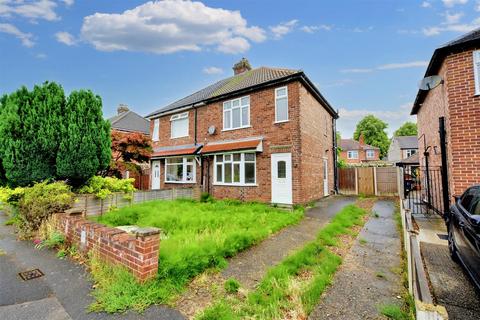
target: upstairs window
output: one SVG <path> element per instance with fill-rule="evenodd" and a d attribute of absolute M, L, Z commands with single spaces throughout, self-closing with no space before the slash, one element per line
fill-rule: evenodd
<path fill-rule="evenodd" d="M 154 126 L 152 136 L 152 140 L 155 141 L 159 141 L 159 119 L 154 119 Z"/>
<path fill-rule="evenodd" d="M 406 156 L 407 158 L 411 156 L 416 153 L 416 149 L 407 149 L 406 152 Z"/>
<path fill-rule="evenodd" d="M 358 151 L 354 150 L 356 151 L 348 151 L 347 154 L 347 158 L 350 159 L 358 159 Z"/>
<path fill-rule="evenodd" d="M 223 130 L 229 130 L 242 128 L 250 126 L 250 96 L 240 98 L 224 102 L 223 107 Z"/>
<path fill-rule="evenodd" d="M 188 136 L 189 126 L 188 116 L 188 112 L 184 112 L 186 113 L 177 114 L 173 115 L 170 120 L 171 122 L 171 138 L 177 138 L 184 137 Z"/>
<path fill-rule="evenodd" d="M 478 50 L 473 52 L 474 71 L 475 85 L 475 93 L 476 95 L 480 95 L 480 50 Z"/>
<path fill-rule="evenodd" d="M 287 87 L 283 87 L 275 89 L 275 122 L 283 122 L 288 121 L 288 92 Z"/>
<path fill-rule="evenodd" d="M 374 158 L 375 154 L 374 150 L 366 150 L 366 157 L 369 158 Z"/>

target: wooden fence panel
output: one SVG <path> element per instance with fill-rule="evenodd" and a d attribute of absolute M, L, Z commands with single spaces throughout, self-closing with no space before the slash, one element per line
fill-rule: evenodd
<path fill-rule="evenodd" d="M 390 196 L 397 195 L 398 193 L 397 171 L 397 167 L 377 167 L 376 170 L 377 194 L 377 195 L 382 196 Z"/>
<path fill-rule="evenodd" d="M 375 195 L 374 178 L 374 168 L 372 167 L 366 167 L 360 168 L 361 167 L 357 168 L 358 186 L 358 192 L 359 194 L 368 195 Z"/>
<path fill-rule="evenodd" d="M 345 194 L 356 194 L 356 183 L 355 168 L 341 168 L 338 170 L 339 176 L 339 189 L 340 193 Z"/>

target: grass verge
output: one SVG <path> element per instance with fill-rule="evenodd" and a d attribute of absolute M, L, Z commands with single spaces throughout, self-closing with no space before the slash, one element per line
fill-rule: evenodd
<path fill-rule="evenodd" d="M 156 279 L 139 285 L 128 272 L 120 267 L 103 266 L 98 262 L 92 263 L 92 274 L 96 283 L 96 287 L 93 293 L 97 301 L 90 309 L 95 311 L 120 312 L 132 308 L 140 312 L 152 303 L 169 303 L 177 294 L 181 292 L 190 279 L 210 268 L 221 268 L 227 265 L 226 259 L 262 240 L 284 227 L 298 222 L 303 217 L 303 208 L 298 208 L 291 212 L 271 207 L 265 204 L 255 203 L 244 203 L 228 200 L 203 203 L 190 200 L 177 200 L 173 201 L 151 201 L 110 212 L 96 219 L 110 226 L 133 225 L 159 227 L 163 233 L 160 246 L 158 275 Z"/>
<path fill-rule="evenodd" d="M 331 281 L 338 267 L 342 261 L 341 257 L 330 250 L 333 247 L 338 247 L 342 245 L 341 238 L 346 235 L 352 237 L 356 235 L 355 226 L 362 226 L 368 211 L 350 204 L 340 211 L 318 234 L 316 240 L 309 243 L 301 249 L 289 256 L 279 264 L 269 270 L 256 289 L 245 297 L 225 297 L 208 309 L 196 318 L 204 320 L 213 319 L 242 319 L 249 318 L 272 319 L 282 319 L 305 318 L 313 309 L 322 294 Z"/>

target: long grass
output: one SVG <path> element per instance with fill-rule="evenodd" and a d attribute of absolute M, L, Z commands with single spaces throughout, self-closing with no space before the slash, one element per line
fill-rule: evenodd
<path fill-rule="evenodd" d="M 221 268 L 227 265 L 226 259 L 262 240 L 284 227 L 298 222 L 303 217 L 303 209 L 299 208 L 291 212 L 275 208 L 259 203 L 244 203 L 229 200 L 204 203 L 188 200 L 177 200 L 173 201 L 154 201 L 123 208 L 106 214 L 98 218 L 99 222 L 112 226 L 131 225 L 159 227 L 162 231 L 162 237 L 160 245 L 158 276 L 156 280 L 140 285 L 131 282 L 131 277 L 123 272 L 109 270 L 107 266 L 98 266 L 93 273 L 98 287 L 93 294 L 98 301 L 91 308 L 96 311 L 121 312 L 130 308 L 142 310 L 151 303 L 168 303 L 172 297 L 181 292 L 190 279 L 209 268 Z M 149 299 L 144 299 L 141 295 L 147 295 Z"/>
<path fill-rule="evenodd" d="M 325 289 L 331 282 L 332 278 L 341 262 L 341 258 L 332 252 L 328 247 L 339 245 L 339 236 L 347 234 L 353 234 L 352 227 L 356 225 L 363 225 L 362 217 L 366 215 L 366 211 L 353 205 L 349 205 L 336 214 L 332 221 L 319 232 L 315 241 L 309 243 L 299 250 L 286 258 L 279 264 L 270 269 L 257 288 L 247 296 L 245 300 L 232 301 L 227 299 L 223 299 L 204 311 L 198 318 L 203 320 L 212 319 L 242 319 L 247 318 L 264 319 L 303 318 L 311 312 Z M 295 310 L 296 314 L 287 314 Z"/>

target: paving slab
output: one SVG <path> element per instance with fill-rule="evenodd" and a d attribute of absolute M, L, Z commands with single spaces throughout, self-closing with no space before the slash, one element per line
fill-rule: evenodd
<path fill-rule="evenodd" d="M 5 320 L 24 320 L 28 319 L 43 320 L 71 320 L 72 318 L 68 315 L 63 307 L 56 298 L 52 297 L 18 304 L 0 307 L 0 319 Z"/>
<path fill-rule="evenodd" d="M 398 297 L 402 290 L 400 276 L 393 271 L 401 265 L 400 255 L 401 245 L 394 218 L 395 205 L 392 201 L 380 200 L 375 203 L 373 210 L 380 216 L 377 218 L 371 217 L 361 231 L 349 253 L 345 257 L 341 266 L 335 276 L 332 284 L 323 295 L 321 300 L 309 317 L 309 319 L 343 319 L 347 320 L 366 319 L 381 319 L 378 309 L 379 305 L 393 303 L 402 304 Z M 360 239 L 365 239 L 367 243 L 360 243 Z"/>
<path fill-rule="evenodd" d="M 259 244 L 238 254 L 230 260 L 227 268 L 221 272 L 224 278 L 228 278 L 232 277 L 238 280 L 245 288 L 252 289 L 264 277 L 265 273 L 270 267 L 279 263 L 292 252 L 302 247 L 308 242 L 314 240 L 319 230 L 339 211 L 344 207 L 355 202 L 356 197 L 331 196 L 316 203 L 315 207 L 310 209 L 305 212 L 305 217 L 296 225 L 285 228 Z"/>

